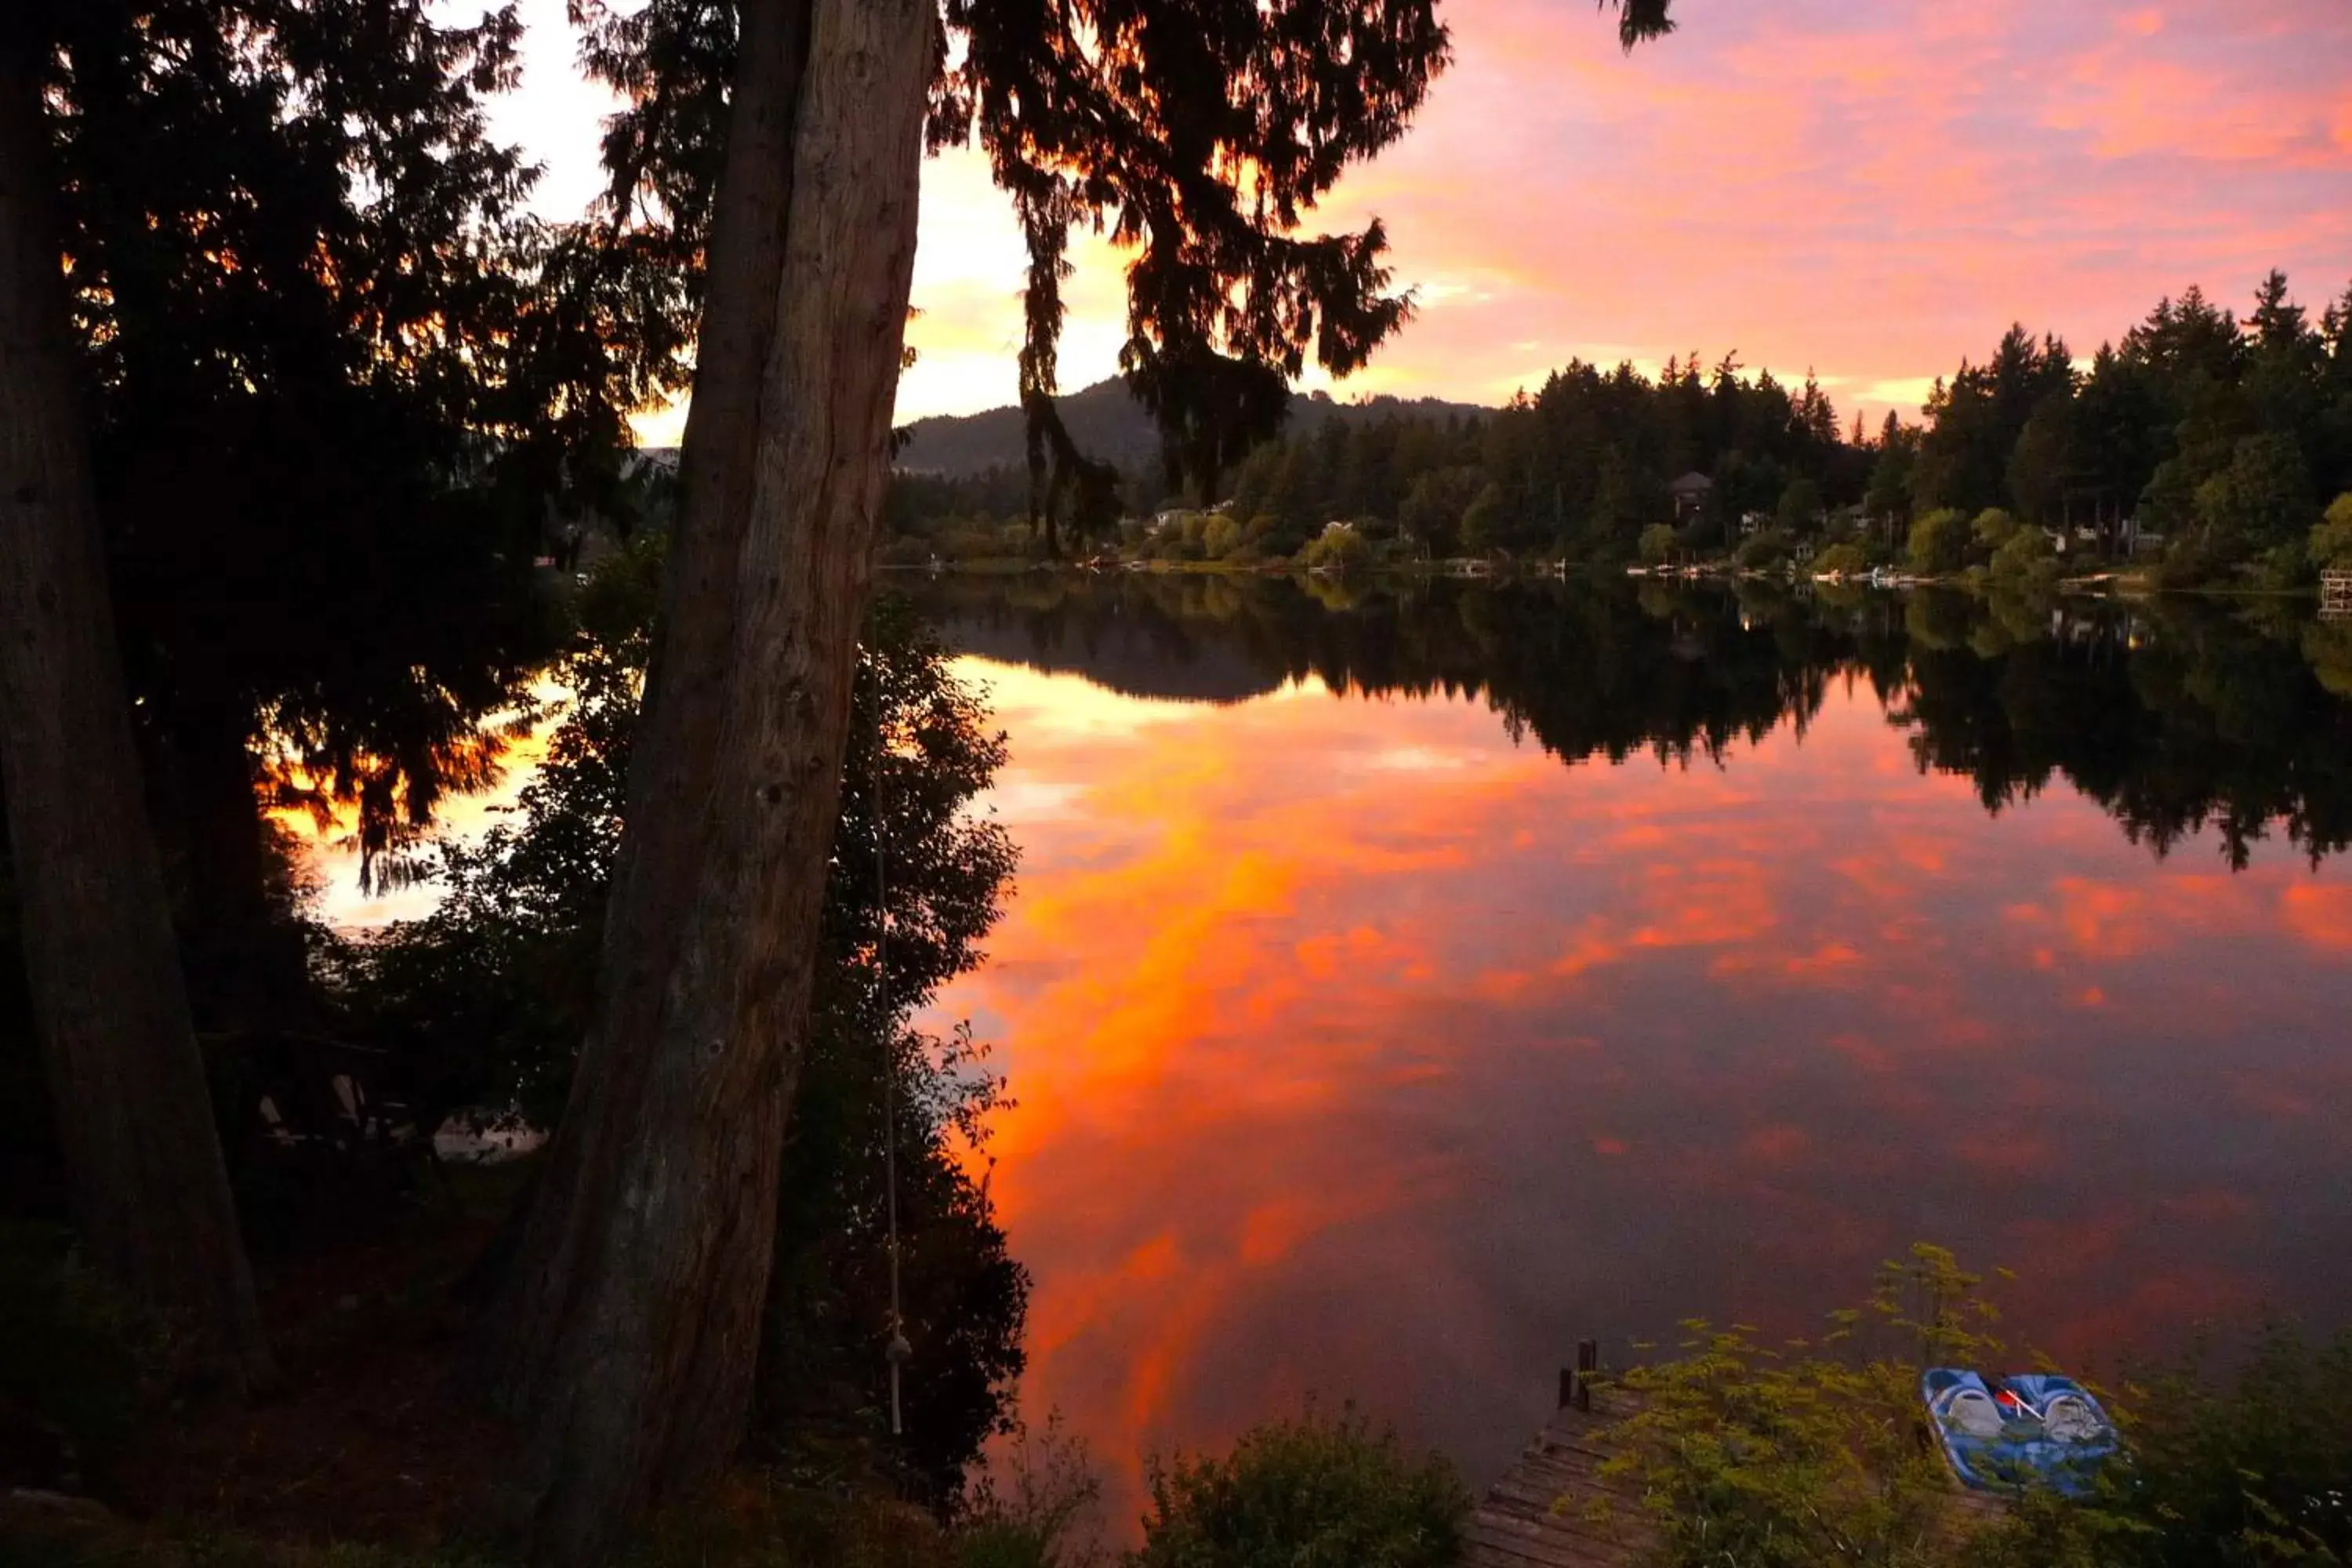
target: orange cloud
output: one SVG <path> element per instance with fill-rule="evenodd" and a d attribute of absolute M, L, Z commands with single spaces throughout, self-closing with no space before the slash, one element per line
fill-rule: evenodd
<path fill-rule="evenodd" d="M 2315 947 L 2336 952 L 2352 952 L 2352 886 L 2300 881 L 2284 890 L 2280 898 L 2282 912 L 2289 929 Z"/>

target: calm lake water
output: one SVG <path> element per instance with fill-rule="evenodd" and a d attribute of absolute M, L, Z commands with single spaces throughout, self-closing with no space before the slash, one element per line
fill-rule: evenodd
<path fill-rule="evenodd" d="M 2120 607 L 1688 589 L 1426 585 L 1406 592 L 1203 577 L 894 580 L 936 618 L 1009 732 L 1011 759 L 990 802 L 1023 847 L 1020 883 L 982 969 L 941 998 L 937 1022 L 970 1017 L 1020 1102 L 998 1121 L 990 1184 L 1015 1255 L 1034 1272 L 1024 1411 L 1060 1411 L 1107 1474 L 1114 1536 L 1135 1517 L 1145 1454 L 1219 1446 L 1259 1418 L 1350 1398 L 1486 1483 L 1542 1421 L 1576 1340 L 1597 1336 L 1612 1363 L 1693 1314 L 1797 1333 L 1864 1294 L 1874 1262 L 1921 1238 L 2018 1272 L 2000 1290 L 2011 1336 L 2089 1372 L 2274 1309 L 2329 1328 L 2352 1318 L 2352 626 L 2274 604 Z M 349 856 L 325 856 L 327 915 L 349 925 L 424 912 L 433 890 L 360 896 Z M 451 827 L 474 832 L 519 789 L 543 741 L 525 741 L 497 793 L 457 804 Z"/>
<path fill-rule="evenodd" d="M 2273 1308 L 2335 1325 L 2352 1314 L 2352 626 L 2304 624 L 2281 607 L 2074 610 L 1952 599 L 1425 586 L 1403 595 L 1218 579 L 929 583 L 917 591 L 992 696 L 1012 754 L 992 802 L 1024 848 L 1021 884 L 981 970 L 940 1003 L 993 1042 L 1018 1101 L 994 1134 L 992 1188 L 1015 1253 L 1034 1273 L 1025 1410 L 1059 1409 L 1114 1479 L 1113 1526 L 1131 1516 L 1141 1454 L 1221 1443 L 1256 1419 L 1349 1396 L 1485 1484 L 1546 1415 L 1558 1368 L 1587 1335 L 1612 1359 L 1694 1313 L 1796 1332 L 1864 1293 L 1873 1262 L 1921 1237 L 2019 1274 L 2001 1292 L 2011 1336 L 2088 1370 Z"/>

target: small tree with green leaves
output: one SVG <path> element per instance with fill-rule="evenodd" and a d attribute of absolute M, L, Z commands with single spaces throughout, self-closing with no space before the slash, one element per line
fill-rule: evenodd
<path fill-rule="evenodd" d="M 2011 585 L 2032 585 L 2050 583 L 2059 574 L 2060 563 L 2046 535 L 2037 527 L 2017 527 L 1993 552 L 1989 566 L 1995 582 Z"/>
<path fill-rule="evenodd" d="M 1999 1353 L 1993 1307 L 1979 1294 L 1980 1277 L 1962 1270 L 1950 1251 L 1923 1244 L 1883 1266 L 1865 1306 L 1832 1314 L 1831 1330 L 1817 1345 L 1798 1340 L 1776 1350 L 1759 1343 L 1751 1329 L 1691 1321 L 1679 1356 L 1629 1372 L 1622 1381 L 1637 1401 L 1618 1429 L 1621 1446 L 1601 1474 L 1637 1484 L 1658 1541 L 1654 1562 L 1670 1568 L 1736 1563 L 1747 1568 L 1816 1568 L 1824 1563 L 1874 1564 L 1875 1568 L 1929 1568 L 1948 1563 L 1963 1530 L 1948 1469 L 1924 1433 L 1917 1382 L 1923 1366 L 1980 1362 Z M 1607 1500 L 1570 1498 L 1560 1505 L 1605 1520 Z"/>
<path fill-rule="evenodd" d="M 1776 529 L 1768 529 L 1754 535 L 1741 544 L 1736 555 L 1737 563 L 1744 569 L 1759 571 L 1771 569 L 1783 563 L 1790 554 L 1791 545 L 1789 537 Z"/>
<path fill-rule="evenodd" d="M 1310 1410 L 1298 1419 L 1270 1422 L 1244 1434 L 1227 1458 L 1153 1464 L 1142 1547 L 1127 1559 L 1129 1568 L 1449 1568 L 1457 1562 L 1471 1500 L 1450 1463 L 1441 1457 L 1408 1455 L 1392 1432 L 1374 1429 L 1350 1407 L 1333 1418 Z"/>
<path fill-rule="evenodd" d="M 1944 508 L 1927 512 L 1915 521 L 1909 536 L 1908 553 L 1912 569 L 1924 574 L 1938 575 L 1957 572 L 1965 565 L 1973 531 L 1968 516 L 1957 509 Z"/>
<path fill-rule="evenodd" d="M 2310 531 L 2307 551 L 2310 561 L 2318 571 L 2352 570 L 2352 491 L 2336 497 L 2327 509 L 2323 521 Z"/>
<path fill-rule="evenodd" d="M 2201 1349 L 2175 1366 L 2132 1380 L 2133 1413 L 2118 1413 L 2128 1438 L 2129 1462 L 2103 1467 L 2094 1494 L 2077 1502 L 2042 1492 L 2027 1493 L 2005 1519 L 1971 1542 L 1971 1568 L 2340 1568 L 2352 1562 L 2352 1330 L 2315 1346 L 2290 1327 L 2273 1323 L 2258 1332 L 2229 1381 L 2213 1379 Z"/>
<path fill-rule="evenodd" d="M 2001 508 L 1988 508 L 1977 514 L 1971 527 L 1978 550 L 1987 554 L 1996 552 L 2025 530 L 2014 514 Z"/>
<path fill-rule="evenodd" d="M 1827 506 L 1820 485 L 1809 478 L 1800 477 L 1790 482 L 1783 491 L 1775 511 L 1775 526 L 1782 532 L 1792 537 L 1803 537 L 1815 531 L 1822 522 Z"/>
<path fill-rule="evenodd" d="M 1232 557 L 1244 542 L 1242 525 L 1227 515 L 1218 514 L 1209 519 L 1202 528 L 1202 540 L 1203 554 L 1209 560 L 1223 560 Z"/>
<path fill-rule="evenodd" d="M 1831 545 L 1815 557 L 1812 564 L 1816 576 L 1856 576 L 1869 572 L 1870 563 L 1866 552 L 1857 543 L 1847 542 Z"/>
<path fill-rule="evenodd" d="M 1654 523 L 1643 530 L 1637 542 L 1638 554 L 1644 563 L 1654 565 L 1664 564 L 1672 559 L 1679 545 L 1679 537 L 1671 524 Z"/>

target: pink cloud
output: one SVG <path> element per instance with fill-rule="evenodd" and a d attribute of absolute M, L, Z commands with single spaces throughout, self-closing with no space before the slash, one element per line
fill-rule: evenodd
<path fill-rule="evenodd" d="M 2233 300 L 2276 264 L 2315 301 L 2341 289 L 2352 264 L 2352 13 L 2333 0 L 2049 5 L 1895 1 L 1862 10 L 1823 0 L 1756 7 L 1691 0 L 1673 37 L 1622 57 L 1604 17 L 1559 0 L 1485 0 L 1449 8 L 1458 58 L 1404 142 L 1345 183 L 1321 221 L 1339 226 L 1378 213 L 1391 225 L 1401 279 L 1421 289 L 1422 315 L 1353 384 L 1362 388 L 1495 400 L 1574 355 L 1653 366 L 1696 348 L 1710 362 L 1730 350 L 1790 379 L 1814 368 L 1843 404 L 1913 408 L 1926 381 L 1989 349 L 2012 319 L 2061 332 L 2084 353 L 2192 280 Z M 943 199 L 927 217 L 925 253 L 990 257 L 1006 328 L 991 338 L 968 277 L 940 279 L 940 356 L 912 374 L 905 401 L 930 407 L 1002 400 L 993 342 L 1012 337 L 1017 267 L 975 241 L 974 168 L 939 171 Z M 1117 257 L 1084 247 L 1066 374 L 1074 384 L 1111 371 L 1120 310 Z"/>

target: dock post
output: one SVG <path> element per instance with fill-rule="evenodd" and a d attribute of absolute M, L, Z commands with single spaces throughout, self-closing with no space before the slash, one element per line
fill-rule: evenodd
<path fill-rule="evenodd" d="M 1572 1407 L 1588 1412 L 1591 1409 L 1590 1378 L 1597 1370 L 1597 1342 L 1587 1340 L 1579 1342 L 1574 1368 L 1562 1368 L 1559 1373 L 1558 1408 L 1566 1409 Z"/>

